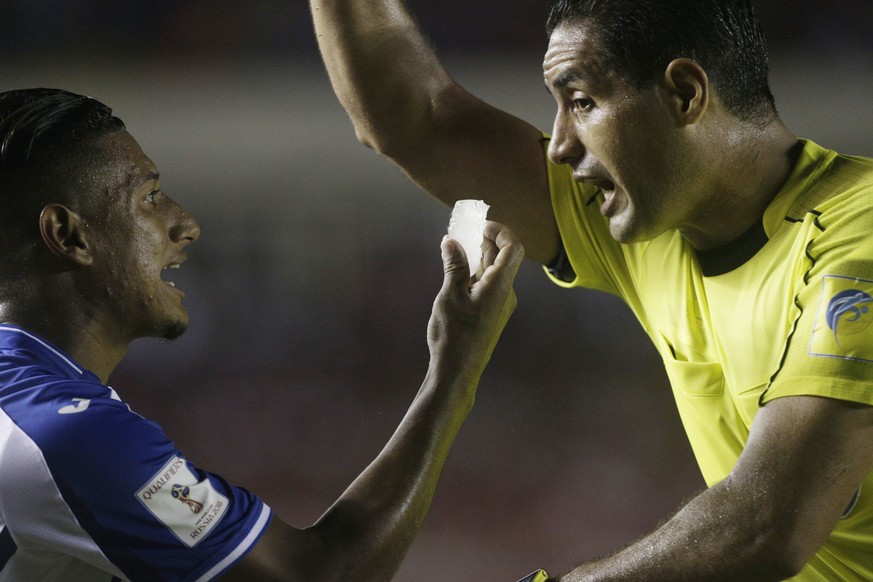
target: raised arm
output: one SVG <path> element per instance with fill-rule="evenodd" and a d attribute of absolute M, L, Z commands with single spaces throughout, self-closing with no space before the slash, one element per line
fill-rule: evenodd
<path fill-rule="evenodd" d="M 472 406 L 479 378 L 515 305 L 512 283 L 523 256 L 523 249 L 506 228 L 490 221 L 485 228 L 489 246 L 484 258 L 486 267 L 479 280 L 469 287 L 469 268 L 459 244 L 447 239 L 442 244 L 445 273 L 444 284 L 435 301 L 427 331 L 431 357 L 427 375 L 404 419 L 382 452 L 314 525 L 301 531 L 275 518 L 255 548 L 222 579 L 250 582 L 259 580 L 386 581 L 394 574 L 426 514 L 451 445 Z"/>
<path fill-rule="evenodd" d="M 528 258 L 543 264 L 554 259 L 558 251 L 559 239 L 550 204 L 540 130 L 472 96 L 449 76 L 429 43 L 400 0 L 310 0 L 310 4 L 320 48 L 336 94 L 353 121 L 358 140 L 393 160 L 422 188 L 450 207 L 458 199 L 471 198 L 484 199 L 491 207 L 490 216 L 511 227 L 525 247 Z M 531 83 L 540 82 L 534 74 Z"/>
<path fill-rule="evenodd" d="M 728 580 L 758 581 L 782 580 L 795 575 L 820 547 L 851 503 L 865 475 L 873 465 L 873 407 L 820 397 L 799 396 L 775 399 L 759 409 L 746 448 L 729 476 L 691 501 L 660 529 L 611 557 L 584 564 L 560 578 L 560 582 L 687 580 L 691 581 Z"/>

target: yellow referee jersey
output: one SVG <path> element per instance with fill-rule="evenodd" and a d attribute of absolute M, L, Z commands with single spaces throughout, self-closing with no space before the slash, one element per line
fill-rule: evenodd
<path fill-rule="evenodd" d="M 585 205 L 596 191 L 574 182 L 567 167 L 549 164 L 549 180 L 553 206 L 567 257 L 576 277 L 567 282 L 549 274 L 559 286 L 595 288 L 620 296 L 632 309 L 663 358 L 684 427 L 707 485 L 712 485 L 726 477 L 738 459 L 760 404 L 787 395 L 817 395 L 873 405 L 873 159 L 842 155 L 803 139 L 803 150 L 790 177 L 764 213 L 763 230 L 768 240 L 749 260 L 723 274 L 704 276 L 697 254 L 676 230 L 648 242 L 624 245 L 614 242 L 596 204 Z M 796 580 L 873 580 L 873 471 L 865 479 L 856 502 Z"/>

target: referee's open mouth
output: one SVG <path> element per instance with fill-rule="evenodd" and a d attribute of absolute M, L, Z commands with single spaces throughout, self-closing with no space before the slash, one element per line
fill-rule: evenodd
<path fill-rule="evenodd" d="M 614 192 L 616 188 L 615 183 L 609 180 L 596 180 L 593 185 L 597 186 L 606 196 L 610 195 Z"/>

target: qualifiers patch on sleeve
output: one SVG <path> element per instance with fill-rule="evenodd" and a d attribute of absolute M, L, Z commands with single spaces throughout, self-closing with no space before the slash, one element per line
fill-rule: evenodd
<path fill-rule="evenodd" d="M 137 499 L 161 522 L 189 547 L 193 547 L 208 535 L 211 530 L 223 517 L 229 506 L 228 498 L 217 492 L 208 479 L 199 482 L 184 459 L 174 455 L 136 494 Z"/>
<path fill-rule="evenodd" d="M 873 281 L 826 274 L 822 279 L 822 289 L 819 308 L 812 334 L 809 351 L 810 355 L 868 361 L 873 362 L 873 303 Z"/>

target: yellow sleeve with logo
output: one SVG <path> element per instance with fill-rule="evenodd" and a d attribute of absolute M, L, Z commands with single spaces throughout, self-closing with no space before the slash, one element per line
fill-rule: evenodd
<path fill-rule="evenodd" d="M 809 240 L 806 247 L 807 269 L 796 298 L 798 314 L 782 365 L 761 398 L 762 403 L 782 396 L 799 395 L 818 395 L 873 405 L 873 160 L 841 156 L 832 162 L 828 172 L 821 180 L 824 186 L 841 192 L 807 213 L 806 220 L 812 221 Z"/>

